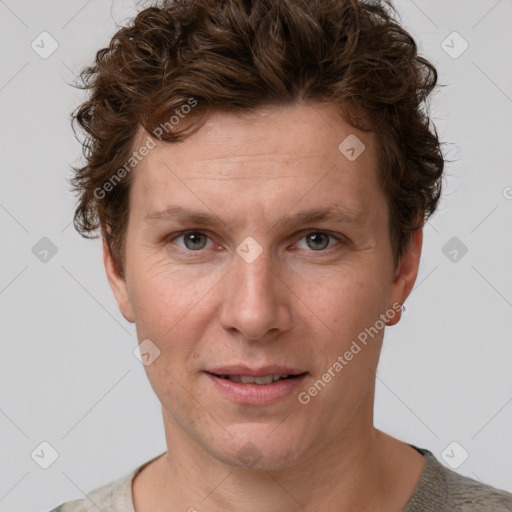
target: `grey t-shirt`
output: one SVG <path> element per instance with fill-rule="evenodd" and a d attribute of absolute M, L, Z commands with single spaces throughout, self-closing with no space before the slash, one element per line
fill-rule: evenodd
<path fill-rule="evenodd" d="M 512 494 L 481 483 L 470 478 L 462 476 L 439 463 L 430 451 L 410 445 L 425 457 L 425 466 L 419 481 L 412 495 L 402 512 L 512 512 Z M 162 453 L 116 480 L 91 491 L 86 498 L 66 502 L 49 512 L 95 512 L 99 509 L 103 512 L 135 512 L 132 496 L 132 481 L 136 474 L 141 471 L 143 467 L 162 455 Z"/>

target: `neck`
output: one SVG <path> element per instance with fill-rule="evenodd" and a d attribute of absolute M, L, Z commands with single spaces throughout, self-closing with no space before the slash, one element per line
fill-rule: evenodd
<path fill-rule="evenodd" d="M 230 465 L 219 460 L 203 450 L 201 446 L 188 436 L 173 422 L 167 417 L 165 422 L 168 452 L 159 458 L 151 476 L 141 485 L 145 486 L 145 496 L 135 501 L 137 512 L 178 510 L 219 512 L 223 511 L 254 512 L 264 510 L 271 512 L 299 510 L 390 510 L 405 505 L 421 474 L 422 465 L 418 460 L 423 458 L 406 445 L 375 429 L 372 422 L 359 421 L 313 453 L 308 453 L 295 465 L 282 469 L 269 471 Z M 395 491 L 400 485 L 404 493 L 390 492 L 391 486 Z"/>

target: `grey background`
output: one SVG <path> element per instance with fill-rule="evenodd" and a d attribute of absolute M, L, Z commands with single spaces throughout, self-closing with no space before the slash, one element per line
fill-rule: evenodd
<path fill-rule="evenodd" d="M 0 225 L 2 240 L 0 275 L 0 511 L 45 511 L 61 502 L 81 497 L 96 487 L 119 477 L 166 449 L 159 404 L 133 351 L 137 344 L 134 328 L 120 315 L 105 276 L 99 242 L 81 239 L 71 225 L 74 200 L 68 189 L 69 167 L 80 160 L 80 147 L 73 137 L 67 116 L 80 101 L 81 93 L 67 84 L 82 67 L 91 62 L 96 50 L 107 45 L 117 26 L 138 10 L 135 1 L 5 1 L 0 1 L 0 65 L 1 150 Z M 405 25 L 419 41 L 420 50 L 437 65 L 443 87 L 433 99 L 433 114 L 449 160 L 442 204 L 424 231 L 424 247 L 417 284 L 406 304 L 407 311 L 398 325 L 387 329 L 377 383 L 375 426 L 405 441 L 430 449 L 443 462 L 460 460 L 463 449 L 470 453 L 457 472 L 512 492 L 512 371 L 512 275 L 511 264 L 512 177 L 509 150 L 512 136 L 511 1 L 405 0 L 396 3 Z M 41 58 L 30 45 L 46 30 L 60 45 L 48 59 Z M 30 455 L 46 440 L 59 454 L 49 469 L 42 469 Z M 45 236 L 58 250 L 43 263 L 31 250 Z M 459 53 L 464 43 L 452 32 L 456 31 L 470 44 L 457 59 L 445 52 Z M 468 252 L 462 257 L 462 243 Z"/>

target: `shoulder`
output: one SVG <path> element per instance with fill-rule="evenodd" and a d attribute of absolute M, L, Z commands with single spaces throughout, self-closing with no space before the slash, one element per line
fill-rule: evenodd
<path fill-rule="evenodd" d="M 463 476 L 447 468 L 443 468 L 445 473 L 448 495 L 448 504 L 453 506 L 453 510 L 460 510 L 464 512 L 485 512 L 489 511 L 498 512 L 512 512 L 512 494 L 494 487 L 477 481 L 468 477 Z"/>
<path fill-rule="evenodd" d="M 492 512 L 512 512 L 512 494 L 459 474 L 440 463 L 430 451 L 410 445 L 425 457 L 425 468 L 418 484 L 406 507 L 404 512 Z"/>
<path fill-rule="evenodd" d="M 84 500 L 77 499 L 79 500 L 74 500 L 63 503 L 49 512 L 81 512 L 85 510 L 84 505 Z"/>
<path fill-rule="evenodd" d="M 83 499 L 77 499 L 65 502 L 49 512 L 97 512 L 99 508 L 103 512 L 133 512 L 129 507 L 128 492 L 131 492 L 131 483 L 135 470 L 128 474 L 93 490 L 86 495 Z"/>
<path fill-rule="evenodd" d="M 101 486 L 89 492 L 85 498 L 72 500 L 62 503 L 49 512 L 96 512 L 100 510 L 103 512 L 135 512 L 133 503 L 132 492 L 132 482 L 135 476 L 147 465 L 154 460 L 162 455 L 161 454 L 144 463 L 117 479 Z"/>

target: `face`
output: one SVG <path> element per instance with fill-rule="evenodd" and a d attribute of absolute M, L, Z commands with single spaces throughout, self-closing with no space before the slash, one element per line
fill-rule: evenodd
<path fill-rule="evenodd" d="M 103 247 L 107 274 L 123 316 L 136 324 L 139 342 L 145 341 L 154 361 L 145 367 L 150 382 L 162 405 L 168 442 L 178 438 L 194 449 L 229 464 L 281 469 L 317 457 L 343 439 L 359 440 L 372 429 L 373 390 L 385 319 L 390 326 L 399 320 L 398 308 L 405 300 L 415 281 L 421 247 L 421 229 L 416 233 L 398 268 L 394 268 L 388 228 L 388 205 L 378 182 L 375 135 L 358 131 L 338 116 L 331 106 L 304 104 L 261 109 L 248 115 L 214 113 L 198 132 L 180 144 L 159 143 L 139 164 L 134 171 L 127 232 L 125 279 L 116 273 L 109 251 Z M 340 143 L 354 134 L 364 145 L 364 152 L 339 149 Z M 293 375 L 271 383 L 279 375 Z"/>

